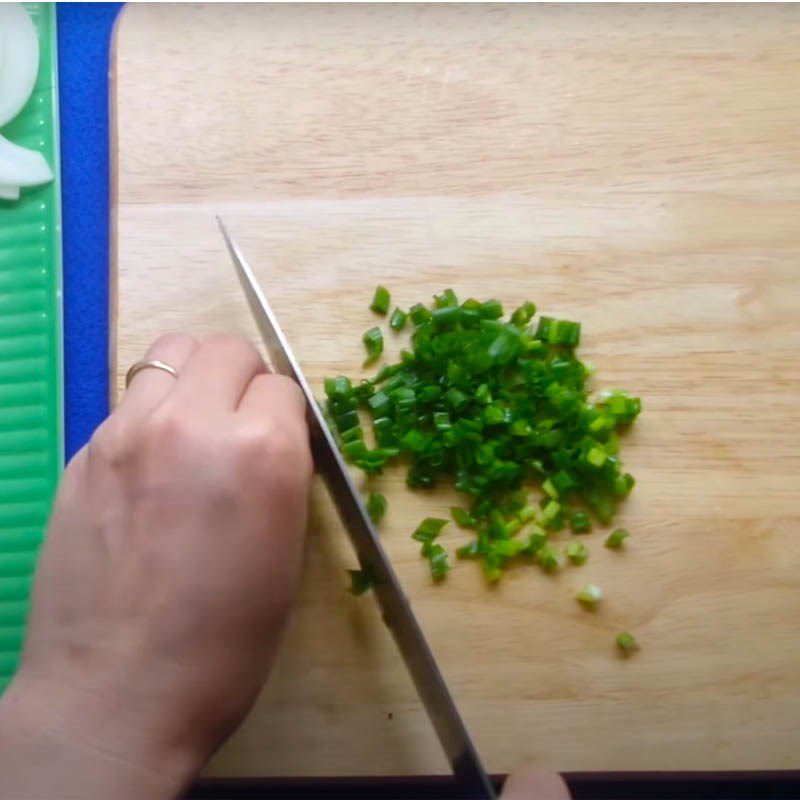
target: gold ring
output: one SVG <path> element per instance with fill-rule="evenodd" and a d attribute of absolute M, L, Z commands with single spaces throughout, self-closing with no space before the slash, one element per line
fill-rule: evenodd
<path fill-rule="evenodd" d="M 156 369 L 166 372 L 176 378 L 178 377 L 177 371 L 171 366 L 160 360 L 154 359 L 152 360 L 144 360 L 134 363 L 127 372 L 125 380 L 125 387 L 128 388 L 133 378 L 141 371 L 149 368 Z"/>

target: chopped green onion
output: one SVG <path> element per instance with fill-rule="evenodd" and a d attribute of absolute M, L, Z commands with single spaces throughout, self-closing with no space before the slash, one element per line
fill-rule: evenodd
<path fill-rule="evenodd" d="M 410 308 L 408 315 L 416 326 L 420 326 L 428 320 L 431 316 L 431 313 L 423 304 L 419 303 Z"/>
<path fill-rule="evenodd" d="M 622 547 L 625 539 L 629 537 L 629 532 L 625 529 L 620 528 L 614 530 L 607 538 L 605 542 L 605 546 L 611 549 L 618 549 Z"/>
<path fill-rule="evenodd" d="M 561 513 L 561 504 L 554 500 L 549 500 L 542 510 L 541 514 L 542 524 L 546 527 L 553 523 Z"/>
<path fill-rule="evenodd" d="M 457 548 L 456 553 L 457 557 L 463 559 L 477 558 L 481 556 L 479 544 L 477 540 L 475 540 L 465 545 Z"/>
<path fill-rule="evenodd" d="M 576 565 L 581 565 L 588 559 L 589 553 L 588 549 L 581 542 L 575 541 L 571 541 L 566 545 L 565 554 L 572 563 Z"/>
<path fill-rule="evenodd" d="M 437 307 L 431 314 L 432 321 L 437 328 L 441 330 L 446 328 L 451 329 L 455 327 L 461 319 L 462 309 L 456 306 L 445 306 L 441 307 Z"/>
<path fill-rule="evenodd" d="M 491 393 L 487 384 L 483 383 L 476 389 L 474 397 L 475 401 L 483 405 L 487 404 L 492 402 L 492 398 Z"/>
<path fill-rule="evenodd" d="M 513 312 L 511 319 L 512 324 L 516 325 L 519 327 L 524 327 L 536 313 L 536 305 L 526 300 L 520 307 Z"/>
<path fill-rule="evenodd" d="M 496 554 L 505 558 L 510 558 L 522 553 L 526 546 L 526 542 L 518 539 L 502 539 L 493 543 L 492 550 Z"/>
<path fill-rule="evenodd" d="M 413 329 L 409 344 L 391 365 L 383 366 L 373 378 L 356 384 L 342 376 L 325 380 L 325 416 L 347 461 L 371 475 L 402 459 L 407 463 L 406 485 L 418 490 L 448 484 L 470 500 L 450 512 L 457 525 L 474 530 L 476 539 L 455 551 L 459 558 L 477 559 L 490 582 L 497 581 L 509 562 L 523 555 L 546 569 L 558 569 L 565 554 L 573 564 L 585 561 L 587 549 L 578 542 L 569 542 L 563 555 L 550 545 L 547 534 L 569 525 L 576 534 L 591 530 L 592 518 L 606 525 L 636 482 L 622 467 L 619 436 L 641 411 L 641 402 L 623 391 L 612 391 L 591 399 L 586 381 L 594 369 L 575 355 L 582 330 L 577 322 L 541 316 L 533 323 L 537 307 L 526 300 L 507 319 L 498 300 L 469 299 L 461 303 L 453 289 L 445 289 L 429 303 L 417 303 L 407 312 L 395 307 L 388 326 L 399 332 L 411 317 Z M 444 522 L 434 520 L 433 528 L 423 523 L 413 536 L 425 546 L 426 558 L 435 555 L 441 576 L 447 556 L 433 546 Z M 363 335 L 369 364 L 383 354 L 383 336 L 377 327 Z M 388 313 L 390 298 L 384 287 L 377 287 L 372 307 L 379 313 Z M 369 417 L 376 446 L 371 447 L 361 422 Z M 540 488 L 542 499 L 534 505 L 527 498 Z"/>
<path fill-rule="evenodd" d="M 594 584 L 587 584 L 577 593 L 576 598 L 581 604 L 588 608 L 595 608 L 603 597 L 603 592 L 601 588 Z"/>
<path fill-rule="evenodd" d="M 493 558 L 486 557 L 481 562 L 484 574 L 488 582 L 495 583 L 502 577 L 502 560 Z"/>
<path fill-rule="evenodd" d="M 498 404 L 490 404 L 483 409 L 482 418 L 485 424 L 490 425 L 497 425 L 503 423 L 505 420 L 505 412 L 502 406 Z"/>
<path fill-rule="evenodd" d="M 427 544 L 423 545 L 423 555 L 428 558 L 431 575 L 436 582 L 445 577 L 450 568 L 447 553 L 440 544 Z"/>
<path fill-rule="evenodd" d="M 376 492 L 370 492 L 367 502 L 367 511 L 373 523 L 378 524 L 385 515 L 388 505 L 387 501 L 384 495 Z"/>
<path fill-rule="evenodd" d="M 464 393 L 457 389 L 451 387 L 445 394 L 445 398 L 448 403 L 453 409 L 458 410 L 462 408 L 468 402 L 469 398 Z"/>
<path fill-rule="evenodd" d="M 372 364 L 379 358 L 383 351 L 383 335 L 379 327 L 373 327 L 364 333 L 362 338 L 367 352 L 367 357 L 362 366 L 368 366 Z"/>
<path fill-rule="evenodd" d="M 638 649 L 639 645 L 633 635 L 628 632 L 620 632 L 616 638 L 616 643 L 618 647 L 624 654 L 628 655 Z"/>
<path fill-rule="evenodd" d="M 439 535 L 443 527 L 448 524 L 448 520 L 428 517 L 423 520 L 412 535 L 412 538 L 423 543 L 430 543 Z"/>
<path fill-rule="evenodd" d="M 434 303 L 436 308 L 453 307 L 458 306 L 458 300 L 454 291 L 450 288 L 447 288 L 440 296 L 434 296 Z"/>
<path fill-rule="evenodd" d="M 601 467 L 605 462 L 607 457 L 605 452 L 602 448 L 595 446 L 588 451 L 585 457 L 586 463 L 597 468 Z"/>
<path fill-rule="evenodd" d="M 534 556 L 547 544 L 547 535 L 541 529 L 537 529 L 529 535 L 527 543 L 523 553 Z M 554 552 L 551 554 L 556 556 L 554 566 L 558 566 L 558 560 L 557 556 Z M 550 560 L 550 554 L 547 554 L 546 559 Z"/>
<path fill-rule="evenodd" d="M 395 308 L 390 318 L 389 324 L 391 329 L 396 332 L 402 331 L 405 326 L 408 316 L 408 314 L 399 308 Z"/>
<path fill-rule="evenodd" d="M 359 426 L 355 426 L 343 431 L 339 436 L 343 444 L 357 440 L 363 440 L 364 436 L 363 429 Z"/>
<path fill-rule="evenodd" d="M 580 341 L 580 323 L 563 320 L 558 320 L 548 317 L 543 316 L 539 318 L 538 328 L 535 335 L 537 339 L 547 342 L 554 345 L 564 345 L 570 347 L 577 347 Z"/>
<path fill-rule="evenodd" d="M 450 512 L 454 521 L 459 527 L 466 528 L 474 528 L 476 523 L 475 519 L 473 518 L 471 514 L 462 508 L 458 507 L 451 507 Z"/>
<path fill-rule="evenodd" d="M 546 544 L 542 544 L 536 552 L 536 560 L 543 570 L 548 571 L 553 571 L 561 566 L 561 560 L 558 554 L 553 548 Z"/>
<path fill-rule="evenodd" d="M 348 570 L 351 581 L 350 592 L 356 596 L 363 594 L 372 588 L 375 584 L 375 580 L 367 570 L 360 569 L 358 570 Z"/>
<path fill-rule="evenodd" d="M 574 533 L 585 533 L 591 531 L 591 521 L 588 514 L 582 510 L 577 510 L 572 513 L 570 521 L 570 525 Z"/>
<path fill-rule="evenodd" d="M 598 404 L 602 408 L 603 408 L 616 420 L 620 423 L 626 425 L 634 420 L 641 410 L 641 400 L 638 398 L 630 397 L 624 392 L 617 391 L 603 394 Z"/>
<path fill-rule="evenodd" d="M 489 300 L 479 304 L 478 310 L 482 318 L 492 320 L 496 320 L 503 316 L 503 311 L 502 304 L 496 300 Z"/>
<path fill-rule="evenodd" d="M 332 401 L 334 401 L 349 397 L 353 393 L 353 388 L 349 379 L 343 376 L 339 376 L 331 379 L 326 379 L 324 383 L 326 395 Z"/>
<path fill-rule="evenodd" d="M 384 315 L 387 313 L 390 303 L 390 292 L 384 287 L 380 285 L 376 287 L 373 299 L 369 309 L 379 314 Z"/>

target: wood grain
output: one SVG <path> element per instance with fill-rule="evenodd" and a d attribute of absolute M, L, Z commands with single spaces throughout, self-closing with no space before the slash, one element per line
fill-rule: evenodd
<path fill-rule="evenodd" d="M 458 564 L 444 586 L 432 587 L 409 534 L 422 515 L 445 510 L 451 496 L 407 492 L 398 473 L 381 479 L 390 501 L 384 540 L 489 769 L 499 773 L 526 761 L 564 770 L 797 768 L 800 745 L 800 409 L 800 7 L 794 6 L 163 6 L 138 5 L 123 11 L 116 42 L 118 379 L 157 333 L 170 330 L 255 332 L 213 220 L 220 213 L 250 257 L 312 383 L 337 372 L 358 373 L 371 291 L 380 280 L 404 306 L 451 285 L 464 296 L 534 299 L 544 311 L 584 321 L 583 355 L 597 364 L 599 386 L 624 386 L 643 396 L 645 411 L 624 446 L 624 459 L 639 482 L 620 519 L 633 533 L 626 552 L 609 552 L 594 533 L 589 563 L 549 578 L 530 568 L 514 569 L 496 590 L 488 590 L 472 564 Z M 407 675 L 370 599 L 348 597 L 343 570 L 354 561 L 329 502 L 317 486 L 300 599 L 278 667 L 249 721 L 209 766 L 213 775 L 337 775 L 444 772 L 446 766 Z M 602 584 L 608 597 L 597 614 L 584 613 L 573 600 L 574 589 L 590 580 Z M 635 632 L 643 650 L 627 662 L 616 656 L 612 639 L 621 628 Z"/>

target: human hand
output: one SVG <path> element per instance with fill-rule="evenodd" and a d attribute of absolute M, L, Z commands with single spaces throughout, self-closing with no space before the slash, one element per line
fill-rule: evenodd
<path fill-rule="evenodd" d="M 525 767 L 510 774 L 504 785 L 500 800 L 570 800 L 570 793 L 562 778 L 556 773 L 540 771 L 529 767 Z"/>
<path fill-rule="evenodd" d="M 312 467 L 302 392 L 291 380 L 269 374 L 256 350 L 243 339 L 224 336 L 197 342 L 186 335 L 161 337 L 144 356 L 174 366 L 178 378 L 155 368 L 138 372 L 115 411 L 68 466 L 60 486 L 36 577 L 31 617 L 20 671 L 0 704 L 0 751 L 22 731 L 29 747 L 85 782 L 73 796 L 155 797 L 174 795 L 242 720 L 265 682 L 289 611 L 300 564 Z M 67 786 L 54 774 L 51 788 L 13 782 L 15 766 L 0 759 L 0 798 L 10 786 L 21 790 L 13 796 L 68 796 Z M 129 768 L 128 780 L 119 781 L 119 766 Z"/>

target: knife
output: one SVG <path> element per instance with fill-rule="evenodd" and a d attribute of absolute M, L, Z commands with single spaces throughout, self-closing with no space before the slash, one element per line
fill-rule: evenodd
<path fill-rule="evenodd" d="M 367 569 L 375 581 L 373 588 L 385 622 L 393 636 L 457 780 L 463 788 L 467 797 L 477 800 L 493 800 L 495 793 L 426 640 L 385 552 L 323 415 L 278 323 L 246 260 L 221 219 L 217 217 L 218 224 L 274 370 L 298 383 L 307 401 L 312 450 L 316 467 L 325 480 L 363 569 Z"/>

